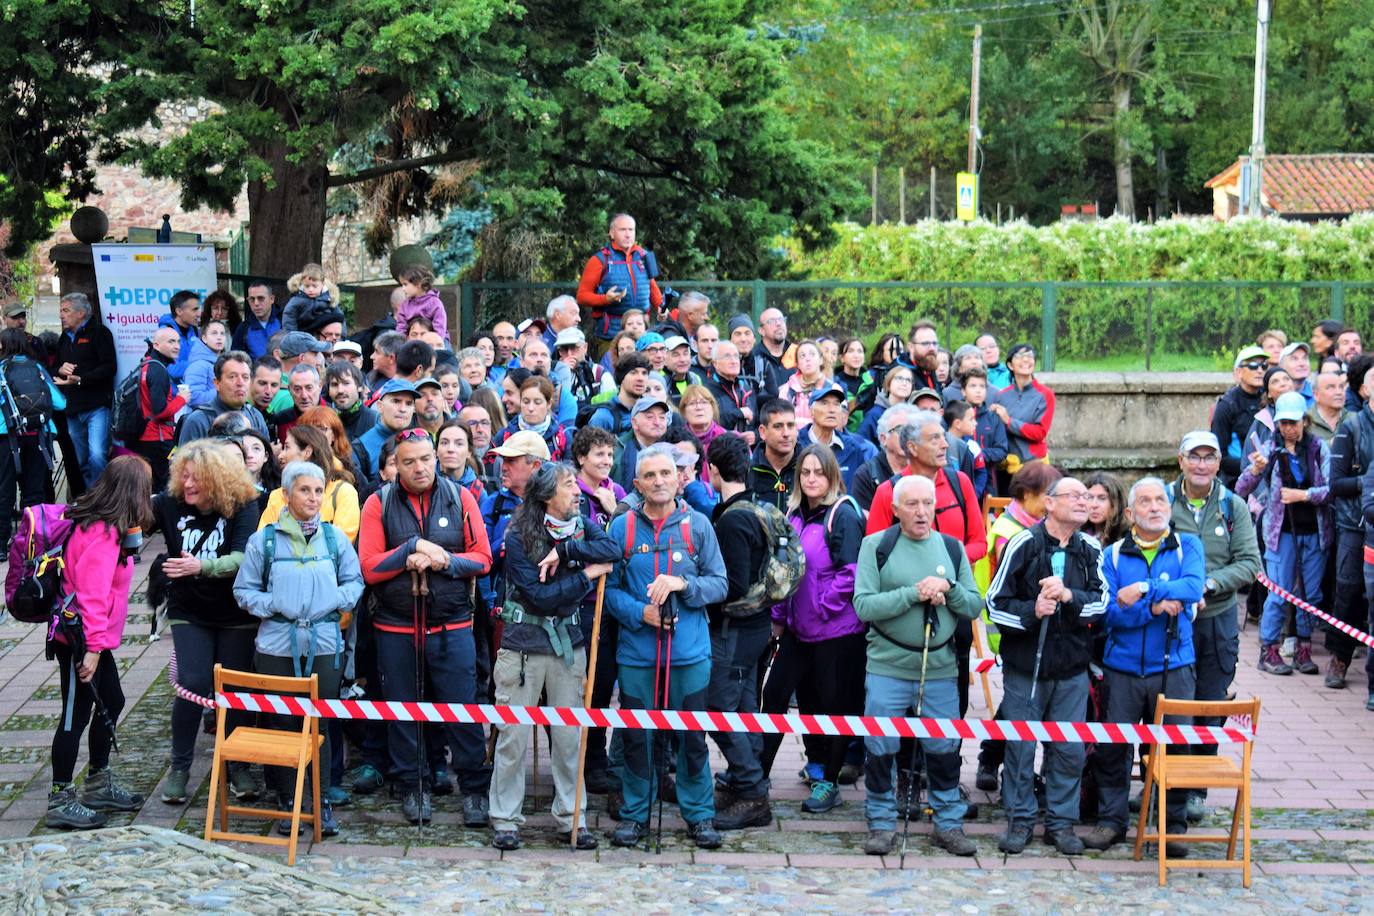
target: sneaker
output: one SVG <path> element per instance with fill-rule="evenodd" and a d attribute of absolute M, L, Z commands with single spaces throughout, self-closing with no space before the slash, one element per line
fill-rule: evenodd
<path fill-rule="evenodd" d="M 996 792 L 999 787 L 998 773 L 996 768 L 987 766 L 980 764 L 977 770 L 975 785 L 978 790 L 990 792 Z"/>
<path fill-rule="evenodd" d="M 492 846 L 497 849 L 505 851 L 512 851 L 520 848 L 521 844 L 517 831 L 513 830 L 496 830 L 492 839 Z"/>
<path fill-rule="evenodd" d="M 49 793 L 46 825 L 53 828 L 85 830 L 103 827 L 106 822 L 106 817 L 79 801 L 74 786 L 68 785 Z"/>
<path fill-rule="evenodd" d="M 856 785 L 862 772 L 862 768 L 860 764 L 846 763 L 841 768 L 838 775 L 837 782 L 840 785 Z"/>
<path fill-rule="evenodd" d="M 637 845 L 649 835 L 649 829 L 647 823 L 627 820 L 620 823 L 612 835 L 612 845 L 618 847 L 632 847 Z"/>
<path fill-rule="evenodd" d="M 894 847 L 896 834 L 893 830 L 870 829 L 864 844 L 864 852 L 869 855 L 889 855 Z"/>
<path fill-rule="evenodd" d="M 807 813 L 818 814 L 827 812 L 837 807 L 842 803 L 837 785 L 821 779 L 811 785 L 811 796 L 801 802 L 801 810 Z"/>
<path fill-rule="evenodd" d="M 1332 657 L 1329 662 L 1325 677 L 1324 686 L 1329 689 L 1344 689 L 1346 685 L 1346 678 L 1348 665 Z"/>
<path fill-rule="evenodd" d="M 334 807 L 346 807 L 351 804 L 352 798 L 351 794 L 342 785 L 332 785 L 323 793 L 323 797 L 329 801 Z"/>
<path fill-rule="evenodd" d="M 331 837 L 336 836 L 339 832 L 339 825 L 334 815 L 332 803 L 326 798 L 321 798 L 321 807 L 320 824 L 322 837 Z"/>
<path fill-rule="evenodd" d="M 1207 811 L 1204 798 L 1201 795 L 1191 794 L 1188 797 L 1186 807 L 1186 819 L 1189 824 L 1198 824 L 1205 818 Z"/>
<path fill-rule="evenodd" d="M 1033 825 L 1024 823 L 1011 823 L 998 843 L 998 849 L 1004 853 L 1011 855 L 1021 854 L 1031 839 L 1033 832 Z"/>
<path fill-rule="evenodd" d="M 165 778 L 161 795 L 161 801 L 167 804 L 184 804 L 187 800 L 187 789 L 189 778 L 189 772 L 184 770 L 171 770 Z"/>
<path fill-rule="evenodd" d="M 973 841 L 967 837 L 962 828 L 955 828 L 947 831 L 936 831 L 932 836 L 932 842 L 938 847 L 953 855 L 963 857 L 973 856 L 976 852 L 977 848 Z"/>
<path fill-rule="evenodd" d="M 580 851 L 595 850 L 598 846 L 598 838 L 590 831 L 584 827 L 577 830 L 576 840 L 574 848 Z M 569 832 L 564 834 L 560 834 L 560 838 L 564 846 L 573 845 L 573 840 Z"/>
<path fill-rule="evenodd" d="M 1108 850 L 1125 839 L 1125 829 L 1119 830 L 1108 825 L 1099 824 L 1082 839 L 1085 848 L 1102 851 Z"/>
<path fill-rule="evenodd" d="M 824 769 L 821 764 L 813 762 L 808 762 L 798 774 L 801 781 L 809 785 L 814 782 L 824 778 Z"/>
<path fill-rule="evenodd" d="M 108 811 L 125 812 L 138 810 L 145 800 L 144 796 L 128 791 L 117 782 L 109 767 L 102 770 L 89 773 L 85 781 L 81 795 L 81 803 L 92 810 L 104 812 Z"/>
<path fill-rule="evenodd" d="M 1259 670 L 1266 673 L 1277 675 L 1292 675 L 1293 668 L 1284 661 L 1278 649 L 1277 643 L 1264 646 L 1258 665 Z"/>
<path fill-rule="evenodd" d="M 431 789 L 433 795 L 440 796 L 447 796 L 453 794 L 454 790 L 454 783 L 448 770 L 444 767 L 436 767 L 433 772 L 433 783 Z"/>
<path fill-rule="evenodd" d="M 465 827 L 474 828 L 481 828 L 489 825 L 489 800 L 487 795 L 478 793 L 465 794 L 463 805 L 463 821 Z"/>
<path fill-rule="evenodd" d="M 291 826 L 290 817 L 277 819 L 275 830 L 279 836 L 290 836 Z M 294 797 L 283 797 L 278 800 L 279 810 L 290 811 L 294 803 Z M 311 813 L 313 809 L 312 803 L 309 797 L 303 797 L 301 809 L 302 815 Z M 309 827 L 303 820 L 298 826 L 297 833 L 302 836 Z M 321 828 L 323 833 L 324 824 L 322 819 Z"/>
<path fill-rule="evenodd" d="M 347 780 L 351 785 L 353 793 L 360 795 L 371 795 L 384 785 L 384 776 L 376 767 L 365 763 L 354 769 L 346 776 Z"/>
<path fill-rule="evenodd" d="M 1076 835 L 1071 827 L 1065 827 L 1055 831 L 1046 831 L 1043 838 L 1046 845 L 1054 846 L 1060 854 L 1068 856 L 1081 855 L 1085 849 L 1085 843 Z"/>
<path fill-rule="evenodd" d="M 752 798 L 738 798 L 732 806 L 722 810 L 718 810 L 713 825 L 716 830 L 727 831 L 766 826 L 772 822 L 772 815 L 768 795 Z"/>
<path fill-rule="evenodd" d="M 233 766 L 229 770 L 229 786 L 230 792 L 236 801 L 246 802 L 256 800 L 259 794 L 259 789 L 249 766 Z"/>
<path fill-rule="evenodd" d="M 1307 675 L 1313 675 L 1318 674 L 1320 670 L 1317 664 L 1312 660 L 1311 651 L 1311 644 L 1309 640 L 1301 640 L 1298 645 L 1292 665 L 1298 672 Z"/>
<path fill-rule="evenodd" d="M 722 844 L 722 838 L 712 819 L 708 819 L 687 825 L 688 834 L 698 848 L 709 850 L 718 849 Z M 771 811 L 769 817 L 771 821 Z"/>
<path fill-rule="evenodd" d="M 1285 659 L 1293 659 L 1297 650 L 1297 640 L 1295 636 L 1290 636 L 1284 639 L 1279 650 L 1280 656 Z"/>
<path fill-rule="evenodd" d="M 426 792 L 411 790 L 405 794 L 402 804 L 402 812 L 406 819 L 412 824 L 428 823 L 432 818 L 432 804 L 430 794 Z"/>

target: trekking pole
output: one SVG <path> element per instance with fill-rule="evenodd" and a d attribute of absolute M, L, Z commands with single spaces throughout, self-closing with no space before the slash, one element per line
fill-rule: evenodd
<path fill-rule="evenodd" d="M 426 626 L 425 599 L 428 593 L 427 577 L 422 572 L 412 569 L 410 573 L 414 620 L 416 628 L 414 641 L 415 663 L 415 695 L 417 703 L 423 701 Z M 424 740 L 424 717 L 417 717 L 416 723 L 417 743 L 417 760 L 416 769 L 418 788 L 418 812 L 417 829 L 422 833 L 424 823 L 423 810 L 425 778 L 425 770 L 428 766 Z"/>
<path fill-rule="evenodd" d="M 1161 698 L 1167 698 L 1167 689 L 1172 642 L 1177 638 L 1178 616 L 1172 614 L 1166 625 L 1166 641 L 1160 693 Z M 1157 785 L 1148 799 L 1143 799 L 1142 804 L 1146 806 L 1146 813 L 1145 824 L 1148 825 L 1154 816 L 1155 797 L 1158 793 Z M 1151 753 L 1161 753 L 1161 748 L 1157 744 Z"/>
<path fill-rule="evenodd" d="M 1034 662 L 1029 696 L 1031 700 L 1035 698 L 1041 661 L 1048 628 L 1048 620 L 1042 618 L 1039 622 L 1040 630 L 1038 635 L 1036 652 Z M 1054 614 L 1058 613 L 1060 604 L 1056 602 Z"/>
<path fill-rule="evenodd" d="M 912 797 L 915 793 L 916 767 L 916 760 L 920 745 L 918 739 L 913 739 L 913 748 L 905 804 L 901 852 L 899 856 L 899 867 L 903 867 L 908 843 L 910 816 Z M 915 715 L 918 719 L 922 715 L 929 646 L 934 612 L 933 606 L 927 604 L 924 631 L 918 692 Z"/>
<path fill-rule="evenodd" d="M 606 579 L 605 574 L 598 579 L 595 607 L 591 632 L 584 690 L 584 708 L 590 709 L 593 692 Z M 573 850 L 577 849 L 577 833 L 580 825 L 585 773 L 588 731 L 585 726 L 580 728 L 577 773 L 573 811 L 573 827 L 570 833 L 570 843 Z"/>
<path fill-rule="evenodd" d="M 672 642 L 674 633 L 675 617 L 669 616 L 660 622 L 664 624 L 662 629 L 664 649 L 663 682 L 662 702 L 659 709 L 670 709 L 670 689 Z M 659 788 L 657 802 L 658 807 L 655 846 L 655 854 L 661 854 L 661 841 L 662 837 L 664 800 L 662 788 L 662 784 L 667 775 L 668 763 L 668 741 L 664 740 L 659 743 L 659 763 L 657 779 Z M 671 616 L 671 597 L 670 603 L 664 606 Z"/>

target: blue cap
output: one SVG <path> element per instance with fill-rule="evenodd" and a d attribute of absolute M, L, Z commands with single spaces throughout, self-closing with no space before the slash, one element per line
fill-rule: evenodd
<path fill-rule="evenodd" d="M 665 343 L 664 337 L 660 334 L 656 332 L 651 331 L 643 334 L 636 342 L 636 350 L 641 352 L 655 345 L 661 345 Z"/>
<path fill-rule="evenodd" d="M 843 403 L 848 397 L 847 389 L 838 384 L 830 383 L 832 384 L 819 386 L 810 393 L 809 398 L 809 404 L 813 405 L 823 398 L 829 395 L 837 395 Z"/>
<path fill-rule="evenodd" d="M 418 390 L 416 386 L 406 379 L 398 378 L 393 378 L 384 384 L 379 392 L 379 398 L 396 393 L 408 394 L 414 397 L 418 396 Z"/>

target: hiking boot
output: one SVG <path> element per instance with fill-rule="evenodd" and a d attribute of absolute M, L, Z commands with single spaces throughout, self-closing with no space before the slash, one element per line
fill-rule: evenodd
<path fill-rule="evenodd" d="M 1186 805 L 1186 819 L 1189 824 L 1195 824 L 1199 823 L 1206 817 L 1207 811 L 1204 798 L 1201 795 L 1189 794 Z"/>
<path fill-rule="evenodd" d="M 972 856 L 976 853 L 977 848 L 973 841 L 967 837 L 961 827 L 946 831 L 936 831 L 932 836 L 932 842 L 938 847 L 955 856 L 966 857 Z"/>
<path fill-rule="evenodd" d="M 520 848 L 521 844 L 517 831 L 513 830 L 496 830 L 492 839 L 492 846 L 497 849 L 505 851 L 512 851 Z"/>
<path fill-rule="evenodd" d="M 822 779 L 812 784 L 811 796 L 801 802 L 801 810 L 807 813 L 818 814 L 827 812 L 839 806 L 841 802 L 839 790 L 836 785 Z"/>
<path fill-rule="evenodd" d="M 1298 672 L 1307 675 L 1314 675 L 1319 673 L 1319 666 L 1312 660 L 1311 651 L 1311 643 L 1307 640 L 1301 640 L 1298 645 L 1292 665 Z"/>
<path fill-rule="evenodd" d="M 1084 846 L 1089 849 L 1104 851 L 1108 850 L 1125 839 L 1125 830 L 1112 827 L 1108 825 L 1099 824 L 1093 828 L 1086 837 L 1081 838 Z"/>
<path fill-rule="evenodd" d="M 74 786 L 68 785 L 49 793 L 46 825 L 53 828 L 85 830 L 103 827 L 106 822 L 106 817 L 79 801 Z"/>
<path fill-rule="evenodd" d="M 448 770 L 444 767 L 439 767 L 434 769 L 433 774 L 433 783 L 431 789 L 432 794 L 436 796 L 447 796 L 453 794 L 454 790 L 454 783 Z"/>
<path fill-rule="evenodd" d="M 634 847 L 649 835 L 649 829 L 647 823 L 627 820 L 620 823 L 612 835 L 612 845 L 618 847 Z"/>
<path fill-rule="evenodd" d="M 1004 853 L 1011 855 L 1021 854 L 1031 839 L 1033 832 L 1033 825 L 1023 823 L 1011 823 L 998 843 L 998 849 Z"/>
<path fill-rule="evenodd" d="M 489 825 L 489 800 L 486 794 L 472 793 L 465 795 L 463 803 L 463 821 L 465 827 L 474 828 L 481 828 Z"/>
<path fill-rule="evenodd" d="M 1293 671 L 1292 667 L 1285 662 L 1279 652 L 1277 644 L 1268 644 L 1263 647 L 1261 656 L 1258 665 L 1259 670 L 1266 673 L 1277 675 L 1291 675 Z"/>
<path fill-rule="evenodd" d="M 772 815 L 768 795 L 755 798 L 738 798 L 732 806 L 718 811 L 715 819 L 714 828 L 721 831 L 726 831 L 766 826 L 772 822 Z"/>
<path fill-rule="evenodd" d="M 405 794 L 402 804 L 402 813 L 410 824 L 428 823 L 432 818 L 432 807 L 431 798 L 428 792 L 412 790 Z"/>
<path fill-rule="evenodd" d="M 1180 859 L 1188 857 L 1187 844 L 1171 841 L 1165 843 L 1165 857 L 1171 859 Z"/>
<path fill-rule="evenodd" d="M 81 803 L 92 810 L 104 812 L 112 811 L 125 812 L 138 810 L 146 799 L 142 795 L 130 792 L 121 786 L 115 779 L 111 770 L 107 766 L 104 770 L 90 772 L 85 781 L 81 795 Z"/>
<path fill-rule="evenodd" d="M 980 764 L 977 769 L 975 785 L 978 790 L 990 792 L 996 792 L 999 787 L 999 782 L 997 768 Z"/>
<path fill-rule="evenodd" d="M 708 819 L 687 825 L 688 834 L 698 848 L 709 850 L 718 849 L 722 844 L 722 838 L 712 819 Z M 768 817 L 771 821 L 771 811 Z M 764 801 L 766 806 L 766 797 Z"/>
<path fill-rule="evenodd" d="M 814 782 L 824 778 L 824 769 L 821 764 L 813 762 L 808 762 L 798 774 L 801 781 L 809 785 Z"/>
<path fill-rule="evenodd" d="M 1346 685 L 1346 678 L 1348 665 L 1333 657 L 1329 662 L 1325 677 L 1324 686 L 1329 689 L 1344 689 Z"/>
<path fill-rule="evenodd" d="M 370 795 L 376 792 L 384 783 L 383 774 L 375 767 L 370 764 L 365 763 L 350 771 L 347 778 L 351 785 L 353 793 L 360 795 Z"/>
<path fill-rule="evenodd" d="M 964 803 L 965 807 L 964 820 L 977 820 L 979 813 L 979 807 L 978 803 L 973 801 L 965 788 L 961 784 L 958 788 L 960 801 Z"/>
<path fill-rule="evenodd" d="M 1076 835 L 1071 827 L 1065 827 L 1053 832 L 1046 830 L 1043 837 L 1045 844 L 1054 846 L 1059 853 L 1066 856 L 1081 855 L 1085 849 L 1085 842 Z"/>
<path fill-rule="evenodd" d="M 256 800 L 259 794 L 259 789 L 249 766 L 230 766 L 229 773 L 229 786 L 230 792 L 236 801 L 246 802 Z"/>
<path fill-rule="evenodd" d="M 590 831 L 584 827 L 577 830 L 576 840 L 574 848 L 580 851 L 587 851 L 596 849 L 599 846 L 597 837 Z M 560 834 L 560 840 L 565 846 L 573 845 L 573 840 L 570 833 Z"/>
<path fill-rule="evenodd" d="M 334 815 L 332 802 L 325 798 L 321 798 L 321 805 L 320 824 L 322 837 L 331 837 L 336 836 L 339 832 L 339 825 Z"/>
<path fill-rule="evenodd" d="M 864 852 L 869 855 L 886 855 L 891 853 L 894 847 L 896 834 L 894 830 L 870 829 L 864 844 Z"/>
<path fill-rule="evenodd" d="M 840 785 L 856 785 L 862 771 L 860 764 L 846 763 L 841 768 L 838 775 L 837 782 Z"/>
<path fill-rule="evenodd" d="M 323 797 L 329 801 L 334 807 L 346 807 L 351 804 L 352 798 L 351 794 L 343 786 L 337 785 L 332 785 L 323 793 Z"/>
<path fill-rule="evenodd" d="M 189 772 L 185 770 L 171 770 L 165 778 L 161 795 L 161 801 L 167 804 L 184 804 L 187 800 L 187 790 L 189 778 Z"/>

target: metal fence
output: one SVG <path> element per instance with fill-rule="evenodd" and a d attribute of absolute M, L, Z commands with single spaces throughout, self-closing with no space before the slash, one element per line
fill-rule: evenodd
<path fill-rule="evenodd" d="M 1004 348 L 1018 339 L 1037 344 L 1044 370 L 1100 367 L 1121 370 L 1227 369 L 1236 349 L 1267 328 L 1279 328 L 1304 341 L 1316 322 L 1330 318 L 1364 330 L 1374 314 L 1374 282 L 1318 281 L 970 282 L 750 281 L 673 281 L 678 291 L 701 290 L 712 298 L 711 316 L 722 324 L 732 314 L 747 313 L 756 320 L 767 307 L 784 310 L 792 339 L 821 335 L 858 336 L 871 345 L 883 332 L 896 332 L 905 339 L 912 322 L 925 317 L 937 323 L 942 343 L 952 349 L 987 330 L 997 335 Z M 575 291 L 576 283 L 479 282 L 462 284 L 460 319 L 463 336 L 499 321 L 542 315 L 550 297 Z"/>

